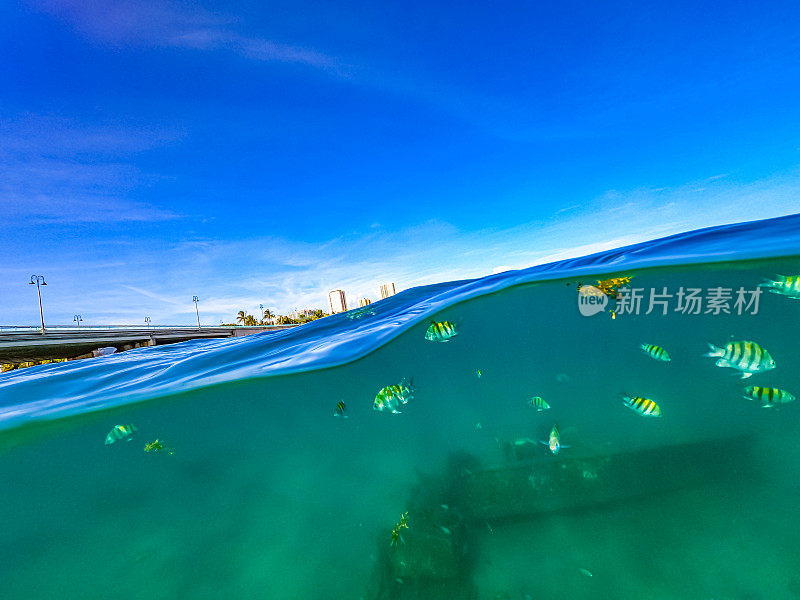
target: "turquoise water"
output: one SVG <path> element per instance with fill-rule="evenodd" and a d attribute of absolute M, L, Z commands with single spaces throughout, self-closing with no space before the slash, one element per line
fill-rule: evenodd
<path fill-rule="evenodd" d="M 773 386 L 800 395 L 800 360 L 797 349 L 800 300 L 763 291 L 757 314 L 628 314 L 583 316 L 578 309 L 577 284 L 626 275 L 635 289 L 725 288 L 753 290 L 767 277 L 800 274 L 800 219 L 792 217 L 692 234 L 581 259 L 483 279 L 410 290 L 372 306 L 374 313 L 338 315 L 285 333 L 135 350 L 116 356 L 32 368 L 0 375 L 0 476 L 5 485 L 1 496 L 0 580 L 3 598 L 367 598 L 609 598 L 788 599 L 800 597 L 800 519 L 796 510 L 800 481 L 800 401 L 766 409 L 741 396 L 746 385 Z M 745 379 L 706 356 L 708 341 L 722 347 L 731 340 L 753 340 L 768 350 L 778 366 Z M 372 410 L 377 390 L 412 377 L 415 393 L 398 415 Z M 650 397 L 661 406 L 662 418 L 644 418 L 622 404 L 624 394 Z M 459 334 L 445 344 L 424 340 L 431 319 L 456 322 Z M 131 423 L 139 429 L 131 442 L 103 443 L 111 427 Z M 641 343 L 659 344 L 671 354 L 671 362 L 657 362 L 639 349 Z M 541 443 L 556 423 L 565 447 L 555 456 Z M 144 452 L 144 444 L 158 438 L 175 452 Z M 392 546 L 392 529 L 406 511 L 408 526 Z M 532 396 L 542 396 L 552 407 L 539 413 L 527 403 Z M 338 401 L 345 402 L 347 419 L 332 416 Z"/>

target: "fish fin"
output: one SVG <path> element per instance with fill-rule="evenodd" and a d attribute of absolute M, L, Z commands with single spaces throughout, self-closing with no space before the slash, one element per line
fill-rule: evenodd
<path fill-rule="evenodd" d="M 741 379 L 745 379 L 750 377 L 754 374 L 750 372 L 745 372 L 747 373 L 742 373 L 741 378 Z"/>
<path fill-rule="evenodd" d="M 538 440 L 538 443 L 549 447 L 549 441 L 546 441 Z"/>
<path fill-rule="evenodd" d="M 704 356 L 709 357 L 718 357 L 724 355 L 724 350 L 710 343 L 707 343 L 711 351 L 705 354 Z"/>
<path fill-rule="evenodd" d="M 567 449 L 571 448 L 571 445 L 569 445 L 559 444 L 559 448 L 562 449 Z"/>
<path fill-rule="evenodd" d="M 730 366 L 729 362 L 723 359 L 720 359 L 716 361 L 715 365 L 718 367 L 728 367 Z"/>

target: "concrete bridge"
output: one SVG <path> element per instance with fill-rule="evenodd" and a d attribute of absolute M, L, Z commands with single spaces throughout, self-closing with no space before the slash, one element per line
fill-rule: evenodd
<path fill-rule="evenodd" d="M 173 327 L 152 327 L 148 328 L 128 327 L 109 327 L 101 328 L 79 327 L 69 327 L 46 329 L 43 334 L 39 329 L 23 327 L 0 327 L 0 364 L 12 364 L 45 360 L 93 357 L 98 349 L 106 347 L 114 347 L 118 352 L 144 346 L 152 346 L 186 341 L 191 339 L 237 337 L 268 331 L 272 331 L 295 327 L 296 325 L 265 326 Z"/>

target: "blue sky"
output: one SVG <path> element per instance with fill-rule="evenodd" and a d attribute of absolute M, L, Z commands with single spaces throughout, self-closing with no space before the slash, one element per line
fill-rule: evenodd
<path fill-rule="evenodd" d="M 238 309 L 256 313 L 259 303 L 278 311 L 324 306 L 328 289 L 344 288 L 350 298 L 377 297 L 379 283 L 394 280 L 399 288 L 515 268 L 697 227 L 786 214 L 800 210 L 800 8 L 793 2 L 646 3 L 642 2 L 350 3 L 34 0 L 0 4 L 0 282 L 0 324 L 36 324 L 36 296 L 26 284 L 33 273 L 46 275 L 45 306 L 47 322 L 66 324 L 79 312 L 85 324 L 142 323 L 145 314 L 158 324 L 192 323 L 197 294 L 204 323 L 230 322 Z"/>

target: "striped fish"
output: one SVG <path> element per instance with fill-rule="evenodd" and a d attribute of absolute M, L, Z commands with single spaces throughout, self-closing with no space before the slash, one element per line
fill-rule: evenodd
<path fill-rule="evenodd" d="M 133 424 L 129 424 L 127 425 L 117 425 L 113 427 L 107 435 L 105 441 L 106 446 L 122 440 L 130 441 L 137 429 Z"/>
<path fill-rule="evenodd" d="M 346 409 L 346 405 L 343 401 L 339 401 L 335 407 L 333 414 L 333 416 L 337 417 L 348 418 L 348 417 L 345 413 Z"/>
<path fill-rule="evenodd" d="M 640 348 L 653 359 L 666 362 L 672 360 L 666 350 L 659 346 L 650 344 L 641 344 Z"/>
<path fill-rule="evenodd" d="M 722 348 L 709 344 L 711 351 L 704 356 L 719 357 L 715 366 L 733 368 L 741 372 L 741 379 L 750 377 L 754 373 L 775 369 L 775 362 L 766 349 L 754 342 L 745 340 L 730 342 Z"/>
<path fill-rule="evenodd" d="M 554 455 L 558 454 L 562 448 L 568 448 L 571 446 L 562 445 L 560 441 L 560 434 L 557 425 L 554 425 L 551 430 L 547 442 L 542 441 L 541 443 L 548 446 L 551 453 Z"/>
<path fill-rule="evenodd" d="M 551 408 L 549 404 L 540 397 L 532 397 L 528 402 L 529 405 L 533 407 L 540 412 Z"/>
<path fill-rule="evenodd" d="M 623 399 L 624 404 L 642 416 L 649 417 L 661 417 L 661 409 L 654 401 L 646 398 L 625 396 Z"/>
<path fill-rule="evenodd" d="M 744 399 L 757 400 L 762 403 L 762 407 L 767 408 L 790 402 L 796 399 L 794 395 L 787 391 L 777 388 L 772 388 L 756 386 L 750 386 L 745 389 Z"/>
<path fill-rule="evenodd" d="M 787 276 L 777 275 L 775 279 L 766 281 L 760 284 L 760 287 L 768 288 L 769 292 L 787 296 L 794 299 L 800 299 L 800 276 L 796 275 L 792 276 Z"/>
<path fill-rule="evenodd" d="M 435 322 L 437 321 L 432 321 L 426 332 L 425 339 L 430 341 L 447 342 L 458 333 L 455 324 L 449 321 Z"/>
<path fill-rule="evenodd" d="M 393 413 L 399 413 L 398 408 L 406 403 L 413 398 L 414 393 L 412 384 L 404 380 L 399 384 L 384 387 L 380 389 L 375 398 L 373 405 L 373 409 L 379 411 L 387 411 Z"/>

